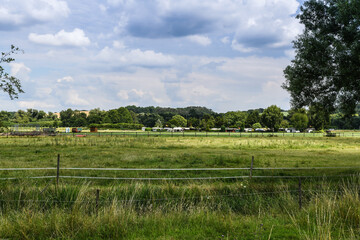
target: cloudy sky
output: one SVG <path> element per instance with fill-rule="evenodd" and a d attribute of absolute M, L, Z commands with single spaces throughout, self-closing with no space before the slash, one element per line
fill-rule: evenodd
<path fill-rule="evenodd" d="M 33 108 L 49 111 L 58 111 L 69 108 L 78 109 L 90 109 L 99 107 L 106 110 L 126 105 L 175 107 L 196 106 L 204 106 L 219 112 L 264 107 L 275 104 L 284 109 L 289 109 L 289 95 L 280 86 L 284 82 L 283 71 L 293 57 L 291 41 L 302 31 L 302 27 L 295 18 L 302 1 L 297 0 L 108 0 L 0 0 L 0 51 L 7 51 L 12 43 L 23 49 L 26 53 L 15 55 L 16 61 L 7 66 L 3 64 L 11 74 L 21 79 L 25 94 L 21 94 L 17 100 L 10 100 L 6 93 L 0 93 L 0 110 L 13 110 Z"/>

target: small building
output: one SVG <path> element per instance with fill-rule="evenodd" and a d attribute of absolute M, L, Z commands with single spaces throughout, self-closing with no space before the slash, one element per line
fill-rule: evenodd
<path fill-rule="evenodd" d="M 315 131 L 315 128 L 308 128 L 304 130 L 306 131 L 304 132 L 310 133 Z"/>
<path fill-rule="evenodd" d="M 185 130 L 181 127 L 174 127 L 173 130 L 173 132 L 182 132 Z"/>
<path fill-rule="evenodd" d="M 255 132 L 265 132 L 265 129 L 261 128 L 257 128 L 256 127 Z"/>
<path fill-rule="evenodd" d="M 98 132 L 98 131 L 97 127 L 90 127 L 90 132 Z"/>
<path fill-rule="evenodd" d="M 82 130 L 82 128 L 72 128 L 72 132 L 75 133 L 81 132 Z"/>
<path fill-rule="evenodd" d="M 288 133 L 298 133 L 301 131 L 294 129 L 296 128 L 287 128 L 286 131 Z"/>
<path fill-rule="evenodd" d="M 235 132 L 239 129 L 237 128 L 225 128 L 225 131 L 228 132 Z"/>

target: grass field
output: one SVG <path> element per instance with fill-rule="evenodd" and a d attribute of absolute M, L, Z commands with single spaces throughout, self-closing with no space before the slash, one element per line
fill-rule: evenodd
<path fill-rule="evenodd" d="M 55 185 L 55 179 L 27 179 L 23 177 L 56 175 L 56 169 L 25 171 L 0 171 L 0 178 L 20 178 L 15 180 L 0 180 L 0 239 L 189 239 L 357 239 L 360 234 L 360 179 L 359 174 L 360 138 L 344 137 L 329 138 L 323 137 L 258 137 L 209 137 L 133 136 L 89 136 L 80 138 L 69 136 L 51 137 L 0 137 L 0 168 L 17 168 L 56 167 L 57 155 L 61 156 L 60 167 L 127 168 L 249 168 L 254 155 L 254 168 L 295 168 L 291 170 L 278 169 L 253 171 L 253 176 L 315 176 L 319 178 L 302 178 L 301 203 L 303 209 L 299 210 L 299 199 L 298 178 L 260 178 L 197 180 L 159 180 L 155 181 L 79 179 L 60 178 L 59 186 Z M 117 178 L 183 178 L 249 176 L 249 170 L 207 171 L 119 171 L 67 170 L 61 169 L 60 176 L 112 177 Z M 300 169 L 308 167 L 349 167 L 325 169 Z M 100 193 L 98 201 L 96 194 L 97 189 Z"/>

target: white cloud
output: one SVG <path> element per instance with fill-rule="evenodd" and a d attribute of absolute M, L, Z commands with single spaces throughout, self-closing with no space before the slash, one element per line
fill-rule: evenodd
<path fill-rule="evenodd" d="M 23 63 L 17 63 L 13 62 L 9 64 L 11 68 L 11 75 L 12 75 L 22 80 L 29 80 L 29 74 L 31 71 L 32 70 Z"/>
<path fill-rule="evenodd" d="M 228 44 L 230 41 L 230 39 L 227 35 L 225 38 L 224 36 L 221 40 L 222 43 L 224 44 Z"/>
<path fill-rule="evenodd" d="M 107 62 L 115 67 L 128 66 L 156 67 L 163 67 L 173 65 L 174 61 L 173 57 L 156 52 L 151 50 L 147 50 L 143 51 L 139 49 L 130 49 L 124 48 L 124 45 L 116 43 L 114 48 L 104 47 L 100 52 L 95 59 Z"/>
<path fill-rule="evenodd" d="M 117 96 L 123 100 L 128 100 L 129 98 L 128 92 L 124 90 L 122 90 L 118 92 Z"/>
<path fill-rule="evenodd" d="M 252 47 L 247 47 L 244 45 L 239 43 L 235 40 L 233 40 L 231 46 L 233 49 L 241 52 L 247 53 L 251 52 L 256 51 L 256 48 Z"/>
<path fill-rule="evenodd" d="M 73 82 L 74 81 L 73 77 L 69 76 L 65 76 L 65 77 L 58 79 L 57 80 L 58 83 L 65 82 Z"/>
<path fill-rule="evenodd" d="M 55 34 L 56 35 L 50 34 L 46 34 L 42 35 L 40 34 L 30 33 L 28 37 L 30 41 L 34 42 L 35 43 L 54 46 L 67 46 L 84 47 L 90 45 L 90 41 L 88 37 L 86 37 L 84 31 L 80 29 L 76 28 L 71 32 L 67 32 L 64 30 L 62 30 Z"/>
<path fill-rule="evenodd" d="M 69 105 L 78 106 L 88 106 L 90 105 L 88 101 L 81 97 L 80 96 L 78 92 L 74 89 L 69 89 L 71 90 L 66 91 L 66 99 L 65 103 Z"/>
<path fill-rule="evenodd" d="M 70 14 L 70 10 L 66 2 L 67 1 L 53 0 L 28 0 L 24 1 L 20 0 L 0 0 L 0 30 L 11 30 L 19 27 L 31 25 L 39 23 L 44 23 L 66 17 Z"/>
<path fill-rule="evenodd" d="M 39 87 L 41 88 L 37 88 L 36 91 L 36 96 L 40 98 L 48 98 L 49 96 L 52 92 L 53 91 L 52 88 L 48 87 Z"/>
<path fill-rule="evenodd" d="M 211 44 L 211 40 L 208 37 L 199 35 L 190 35 L 192 36 L 188 36 L 187 39 L 191 41 L 201 45 L 203 46 L 207 46 Z"/>
<path fill-rule="evenodd" d="M 42 101 L 19 101 L 18 104 L 20 108 L 25 109 L 31 108 L 38 109 L 42 109 L 40 110 L 46 109 L 50 109 L 55 107 L 55 105 L 54 104 L 50 104 Z"/>
<path fill-rule="evenodd" d="M 126 47 L 124 43 L 125 42 L 119 41 L 113 41 L 113 47 L 117 49 L 125 49 Z"/>

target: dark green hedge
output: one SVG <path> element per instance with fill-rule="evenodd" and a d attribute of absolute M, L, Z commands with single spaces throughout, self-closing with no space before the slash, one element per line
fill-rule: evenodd
<path fill-rule="evenodd" d="M 124 123 L 114 123 L 116 124 L 109 123 L 106 123 L 102 124 L 90 124 L 89 127 L 95 127 L 99 129 L 121 129 L 136 130 L 140 130 L 143 126 L 142 124 Z"/>

